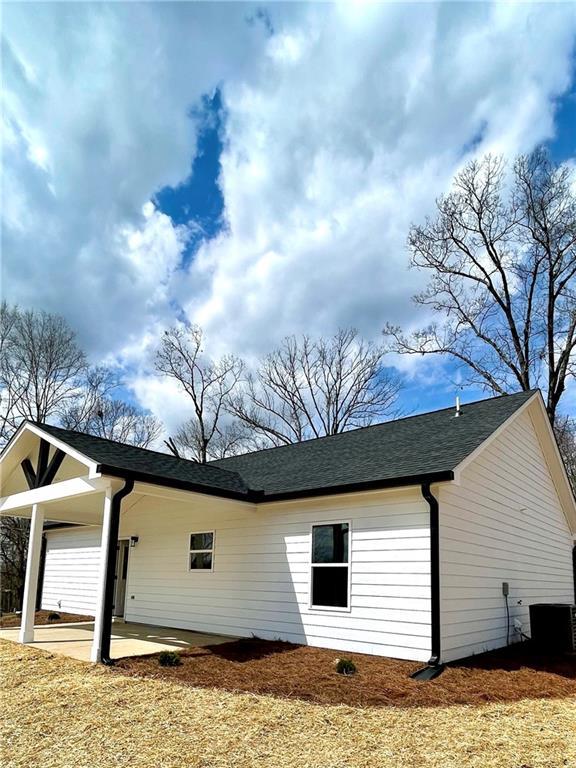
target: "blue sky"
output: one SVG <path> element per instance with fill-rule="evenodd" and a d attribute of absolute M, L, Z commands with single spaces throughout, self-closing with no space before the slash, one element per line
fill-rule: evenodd
<path fill-rule="evenodd" d="M 570 89 L 558 99 L 555 117 L 555 137 L 547 143 L 550 148 L 550 152 L 557 162 L 563 162 L 573 159 L 576 155 L 576 62 L 575 60 L 572 71 L 572 84 Z"/>
<path fill-rule="evenodd" d="M 198 232 L 191 237 L 184 255 L 183 266 L 187 267 L 195 252 L 202 242 L 217 235 L 226 224 L 223 218 L 224 200 L 218 182 L 220 171 L 220 156 L 223 149 L 222 135 L 225 130 L 225 115 L 219 90 L 204 97 L 200 108 L 191 113 L 191 132 L 199 125 L 197 151 L 191 162 L 190 172 L 186 179 L 175 187 L 164 187 L 155 194 L 153 199 L 159 210 L 171 217 L 172 221 L 178 225 L 193 223 L 198 226 Z M 543 143 L 548 147 L 552 157 L 559 163 L 576 157 L 576 61 L 573 66 L 571 87 L 556 100 L 554 111 L 554 136 Z M 479 144 L 480 133 L 466 147 L 467 152 Z"/>
<path fill-rule="evenodd" d="M 175 225 L 192 226 L 192 231 L 182 258 L 182 267 L 187 268 L 196 250 L 203 241 L 213 238 L 224 226 L 223 214 L 224 202 L 218 183 L 220 168 L 220 156 L 223 148 L 222 135 L 224 128 L 224 110 L 219 89 L 214 94 L 204 97 L 200 107 L 191 112 L 191 131 L 197 131 L 197 151 L 191 162 L 190 174 L 184 181 L 175 187 L 164 187 L 155 194 L 153 200 L 159 210 L 169 216 Z"/>
<path fill-rule="evenodd" d="M 464 160 L 490 150 L 512 156 L 546 143 L 556 161 L 573 162 L 576 154 L 576 7 L 570 4 L 270 4 L 48 4 L 12 4 L 4 14 L 5 127 L 2 293 L 9 300 L 65 314 L 93 360 L 117 365 L 126 376 L 125 395 L 157 413 L 173 431 L 186 404 L 153 375 L 150 360 L 162 329 L 183 316 L 204 326 L 210 353 L 238 353 L 251 363 L 290 333 L 330 334 L 340 326 L 356 326 L 365 337 L 377 340 L 386 320 L 412 328 L 424 322 L 409 299 L 423 284 L 423 276 L 409 269 L 405 240 L 410 223 L 423 220 Z M 403 360 L 405 411 L 450 405 L 457 391 L 458 372 L 451 365 Z M 476 389 L 462 388 L 463 400 L 483 396 Z"/>
<path fill-rule="evenodd" d="M 193 161 L 190 174 L 184 182 L 175 187 L 165 187 L 156 194 L 154 200 L 160 210 L 172 218 L 175 224 L 198 224 L 198 232 L 192 235 L 183 253 L 182 266 L 187 269 L 196 251 L 204 241 L 215 237 L 226 224 L 223 216 L 224 200 L 219 186 L 220 156 L 223 149 L 222 136 L 225 130 L 225 115 L 219 90 L 212 95 L 204 98 L 200 109 L 195 111 L 191 117 L 200 123 L 197 151 Z M 573 65 L 570 88 L 556 99 L 554 107 L 554 136 L 543 142 L 556 162 L 563 162 L 576 157 L 576 59 Z M 421 381 L 411 382 L 407 380 L 402 398 L 406 411 L 441 408 L 450 403 L 446 387 L 431 387 L 423 385 Z M 486 392 L 479 388 L 466 385 L 463 380 L 461 385 L 447 386 L 456 394 L 468 399 L 478 399 L 486 396 Z M 443 363 L 446 376 L 457 383 L 462 379 L 462 368 L 447 360 Z M 482 129 L 465 148 L 468 153 L 481 143 Z"/>

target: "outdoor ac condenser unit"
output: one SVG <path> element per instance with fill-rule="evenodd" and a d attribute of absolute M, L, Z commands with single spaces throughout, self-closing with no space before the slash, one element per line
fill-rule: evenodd
<path fill-rule="evenodd" d="M 576 652 L 576 605 L 571 604 L 553 603 L 547 604 L 543 603 L 530 605 L 531 638 L 535 644 L 543 650 L 554 652 Z"/>

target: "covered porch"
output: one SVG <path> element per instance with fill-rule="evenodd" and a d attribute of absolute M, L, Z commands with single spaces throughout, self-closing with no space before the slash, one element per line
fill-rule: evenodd
<path fill-rule="evenodd" d="M 1 637 L 87 660 L 109 663 L 122 656 L 154 653 L 160 650 L 213 644 L 227 639 L 192 631 L 165 629 L 156 626 L 112 621 L 116 587 L 120 517 L 147 499 L 154 499 L 157 506 L 171 503 L 187 505 L 200 494 L 214 495 L 204 475 L 212 476 L 209 468 L 89 436 L 25 422 L 2 453 L 0 460 L 0 515 L 29 518 L 30 524 L 21 624 L 20 628 L 0 631 Z M 95 616 L 94 622 L 62 625 L 34 626 L 34 617 L 38 602 L 41 555 L 44 527 L 49 521 L 70 526 L 88 526 L 99 531 Z M 154 465 L 161 463 L 164 474 L 158 477 L 144 470 L 153 459 Z M 139 542 L 136 534 L 123 543 L 125 547 L 133 547 Z M 120 467 L 103 464 L 109 453 Z M 223 494 L 236 498 L 237 492 L 224 489 Z"/>
<path fill-rule="evenodd" d="M 221 644 L 237 639 L 225 636 L 140 624 L 114 621 L 112 625 L 111 642 L 111 651 L 113 658 L 118 659 L 130 656 L 143 656 L 166 650 L 175 651 Z M 28 644 L 40 649 L 84 661 L 90 661 L 94 639 L 94 622 L 83 622 L 46 626 L 37 626 L 34 631 L 34 639 Z M 19 642 L 20 628 L 0 629 L 0 639 Z"/>

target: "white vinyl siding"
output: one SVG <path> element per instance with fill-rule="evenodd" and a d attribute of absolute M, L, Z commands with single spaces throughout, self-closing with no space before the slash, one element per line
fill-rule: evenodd
<path fill-rule="evenodd" d="M 101 529 L 96 527 L 80 527 L 46 532 L 46 556 L 41 607 L 47 610 L 61 611 L 95 616 L 100 552 Z"/>
<path fill-rule="evenodd" d="M 442 659 L 448 661 L 503 646 L 506 642 L 506 614 L 501 582 L 509 582 L 511 638 L 520 639 L 513 629 L 514 617 L 522 622 L 524 633 L 529 634 L 529 604 L 536 602 L 574 602 L 574 586 L 572 560 L 572 539 L 529 413 L 525 410 L 463 470 L 460 485 L 444 485 L 439 488 L 440 516 Z"/>
<path fill-rule="evenodd" d="M 122 536 L 139 535 L 139 544 L 131 550 L 126 600 L 126 620 L 238 636 L 256 636 L 351 651 L 356 651 L 426 661 L 430 654 L 430 596 L 428 511 L 417 490 L 271 505 L 258 508 L 226 501 L 196 497 L 190 505 L 146 497 L 121 519 Z M 319 610 L 309 607 L 311 524 L 339 519 L 351 520 L 351 605 L 348 611 Z M 181 554 L 187 551 L 191 531 L 215 530 L 214 568 L 213 572 L 189 571 Z"/>

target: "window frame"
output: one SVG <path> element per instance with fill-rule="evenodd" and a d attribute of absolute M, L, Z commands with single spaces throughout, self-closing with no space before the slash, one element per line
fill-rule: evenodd
<path fill-rule="evenodd" d="M 215 530 L 210 530 L 206 529 L 204 530 L 197 530 L 189 532 L 188 537 L 187 568 L 189 573 L 211 573 L 214 571 L 215 551 Z M 190 545 L 192 536 L 203 535 L 207 534 L 212 534 L 212 548 L 208 549 L 192 549 Z M 211 553 L 211 568 L 191 568 L 190 563 L 192 554 L 202 554 L 205 553 Z"/>
<path fill-rule="evenodd" d="M 349 519 L 338 519 L 336 520 L 317 521 L 310 524 L 309 561 L 309 594 L 308 607 L 310 611 L 337 613 L 350 613 L 352 609 L 351 602 L 351 578 L 352 556 L 352 521 Z M 347 562 L 341 563 L 313 563 L 313 532 L 315 527 L 334 525 L 339 524 L 348 524 L 348 558 Z M 331 606 L 315 605 L 313 602 L 313 568 L 338 567 L 347 568 L 347 591 L 346 595 L 347 603 L 346 607 L 338 606 Z"/>

